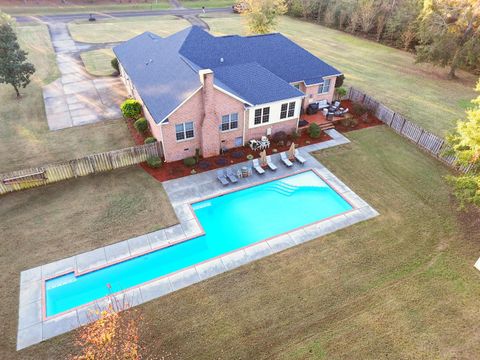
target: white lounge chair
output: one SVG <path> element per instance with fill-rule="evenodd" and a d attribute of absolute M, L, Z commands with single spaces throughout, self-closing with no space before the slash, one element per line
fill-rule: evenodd
<path fill-rule="evenodd" d="M 280 154 L 282 162 L 288 167 L 294 166 L 293 165 L 293 163 L 289 160 L 286 152 L 283 152 Z"/>
<path fill-rule="evenodd" d="M 234 183 L 238 182 L 238 180 L 236 176 L 234 174 L 231 168 L 228 168 L 226 171 L 226 175 L 229 180 L 233 183 Z"/>
<path fill-rule="evenodd" d="M 217 170 L 217 179 L 223 184 L 221 185 L 227 186 L 229 183 L 227 179 L 223 170 Z"/>
<path fill-rule="evenodd" d="M 256 170 L 259 175 L 260 173 L 260 175 L 265 173 L 265 171 L 260 165 L 258 159 L 255 159 L 252 161 L 254 169 Z"/>
<path fill-rule="evenodd" d="M 295 154 L 294 152 L 295 158 L 295 159 L 301 163 L 302 165 L 305 164 L 306 160 L 303 156 L 301 156 L 298 150 L 299 149 L 295 149 Z"/>
<path fill-rule="evenodd" d="M 268 167 L 273 171 L 277 170 L 277 166 L 272 162 L 271 157 L 269 154 L 267 157 L 266 155 L 266 162 Z"/>

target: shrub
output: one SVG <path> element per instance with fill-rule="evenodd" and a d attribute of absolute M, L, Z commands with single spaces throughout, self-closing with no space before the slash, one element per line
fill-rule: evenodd
<path fill-rule="evenodd" d="M 370 114 L 366 113 L 362 115 L 361 114 L 360 118 L 362 122 L 367 124 L 372 122 L 371 121 L 371 120 L 368 115 Z"/>
<path fill-rule="evenodd" d="M 156 138 L 152 137 L 147 137 L 146 139 L 145 137 L 144 144 L 148 144 L 157 142 Z"/>
<path fill-rule="evenodd" d="M 353 112 L 357 115 L 362 115 L 368 112 L 368 108 L 367 108 L 363 105 L 358 103 L 354 103 L 353 106 Z"/>
<path fill-rule="evenodd" d="M 201 149 L 197 148 L 195 150 L 195 161 L 197 164 L 200 160 L 200 150 Z"/>
<path fill-rule="evenodd" d="M 189 167 L 194 166 L 196 163 L 196 161 L 194 157 L 188 157 L 183 160 L 184 165 L 188 166 Z"/>
<path fill-rule="evenodd" d="M 142 117 L 135 121 L 134 126 L 137 131 L 141 133 L 145 132 L 148 128 L 148 123 L 146 119 Z"/>
<path fill-rule="evenodd" d="M 159 168 L 162 164 L 162 160 L 157 156 L 149 156 L 147 159 L 147 164 L 152 168 Z"/>
<path fill-rule="evenodd" d="M 358 121 L 354 118 L 352 117 L 348 117 L 350 118 L 345 118 L 341 120 L 341 125 L 343 126 L 352 128 L 358 125 Z"/>
<path fill-rule="evenodd" d="M 279 131 L 274 134 L 273 133 L 272 140 L 273 142 L 278 143 L 282 141 L 284 142 L 287 138 L 287 134 L 283 131 Z"/>
<path fill-rule="evenodd" d="M 131 118 L 138 118 L 141 113 L 142 108 L 141 103 L 134 99 L 127 99 L 122 103 L 121 108 L 122 113 L 124 117 Z"/>
<path fill-rule="evenodd" d="M 311 123 L 309 126 L 308 131 L 309 136 L 312 138 L 319 138 L 322 132 L 319 125 L 315 123 Z"/>
<path fill-rule="evenodd" d="M 447 181 L 454 187 L 454 194 L 460 202 L 460 209 L 464 209 L 468 204 L 473 204 L 480 207 L 480 178 L 476 176 L 472 175 L 463 175 L 458 177 L 450 176 L 446 177 Z"/>
<path fill-rule="evenodd" d="M 251 154 L 249 154 L 245 157 L 249 160 L 251 160 L 255 157 Z"/>
<path fill-rule="evenodd" d="M 293 130 L 291 134 L 291 138 L 295 141 L 296 140 L 300 137 L 300 133 L 298 131 L 294 130 Z"/>
<path fill-rule="evenodd" d="M 347 90 L 343 87 L 339 87 L 335 89 L 336 94 L 338 99 L 341 99 L 345 97 L 347 93 Z"/>
<path fill-rule="evenodd" d="M 117 58 L 113 58 L 111 61 L 111 65 L 114 70 L 118 73 L 119 73 L 119 63 Z"/>

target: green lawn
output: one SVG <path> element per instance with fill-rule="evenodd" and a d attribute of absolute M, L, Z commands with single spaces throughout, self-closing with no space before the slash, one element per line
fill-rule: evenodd
<path fill-rule="evenodd" d="M 94 23 L 83 21 L 72 22 L 68 24 L 71 35 L 75 40 L 83 42 L 98 43 L 117 42 L 127 40 L 146 31 L 150 31 L 161 36 L 167 36 L 188 27 L 189 23 L 184 19 L 173 16 L 165 15 L 167 16 L 137 17 L 116 19 L 98 20 Z"/>
<path fill-rule="evenodd" d="M 133 167 L 55 184 L 49 186 L 5 195 L 0 198 L 0 232 L 1 236 L 0 267 L 0 299 L 3 304 L 0 308 L 1 324 L 0 359 L 67 359 L 73 344 L 58 346 L 58 339 L 19 353 L 15 351 L 18 314 L 19 279 L 21 271 L 149 232 L 177 223 L 176 217 L 161 184 L 139 167 Z"/>
<path fill-rule="evenodd" d="M 213 8 L 230 7 L 236 2 L 233 0 L 184 0 L 182 1 L 181 2 L 182 6 L 188 8 L 203 8 L 201 7 L 209 8 Z"/>
<path fill-rule="evenodd" d="M 2 7 L 2 11 L 12 15 L 46 15 L 51 14 L 74 13 L 92 13 L 114 11 L 135 11 L 156 10 L 167 9 L 171 7 L 167 0 L 159 0 L 148 3 L 141 3 L 133 4 L 129 3 L 121 4 L 83 5 L 45 6 L 6 6 Z"/>
<path fill-rule="evenodd" d="M 145 318 L 140 327 L 141 337 L 149 354 L 161 355 L 169 359 L 320 359 L 404 359 L 411 358 L 434 359 L 457 358 L 473 359 L 479 357 L 478 325 L 480 321 L 480 275 L 473 265 L 480 252 L 480 213 L 459 213 L 443 177 L 448 172 L 443 166 L 385 127 L 377 127 L 349 133 L 351 144 L 317 153 L 317 157 L 349 186 L 379 211 L 381 216 L 263 259 L 140 306 Z M 72 346 L 73 337 L 70 333 L 21 352 L 23 358 L 64 358 Z M 8 238 L 17 238 L 16 233 L 25 231 L 23 227 L 11 229 Z M 16 304 L 18 293 L 7 295 L 11 308 Z M 57 227 L 54 222 L 49 229 L 54 235 Z M 18 219 L 30 218 L 28 212 Z M 36 264 L 44 261 L 39 254 Z M 57 258 L 62 250 L 55 250 Z M 15 251 L 9 258 L 17 258 Z M 10 269 L 6 273 L 18 275 Z M 26 260 L 20 261 L 27 268 Z M 28 246 L 20 241 L 17 245 Z"/>
<path fill-rule="evenodd" d="M 427 65 L 416 65 L 412 54 L 405 52 L 335 30 L 289 17 L 282 17 L 277 30 L 346 74 L 346 85 L 358 87 L 383 102 L 394 110 L 404 115 L 429 130 L 441 135 L 453 127 L 457 119 L 463 118 L 465 105 L 475 96 L 473 89 L 477 78 L 472 75 L 460 72 L 461 80 L 451 81 L 446 79 L 446 70 Z M 246 28 L 243 17 L 236 15 L 205 14 L 200 16 L 209 24 L 214 34 L 246 34 Z"/>
<path fill-rule="evenodd" d="M 91 74 L 97 76 L 107 76 L 112 75 L 115 71 L 111 65 L 111 61 L 114 57 L 113 51 L 110 49 L 100 49 L 81 53 L 81 58 L 87 71 Z"/>
<path fill-rule="evenodd" d="M 56 79 L 59 75 L 47 28 L 43 25 L 32 25 L 30 26 L 18 26 L 17 31 L 22 48 L 29 52 L 29 57 L 36 67 L 37 71 L 33 77 L 31 84 L 20 91 L 23 95 L 21 99 L 16 99 L 13 88 L 4 84 L 0 85 L 0 95 L 3 101 L 0 111 L 0 174 L 9 171 L 82 156 L 87 154 L 131 146 L 133 142 L 125 123 L 121 120 L 105 122 L 90 126 L 77 127 L 53 132 L 48 129 L 45 113 L 41 87 Z"/>

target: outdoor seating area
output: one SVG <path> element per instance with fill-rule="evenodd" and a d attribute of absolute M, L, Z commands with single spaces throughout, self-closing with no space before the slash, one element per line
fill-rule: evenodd
<path fill-rule="evenodd" d="M 267 155 L 265 150 L 262 150 L 259 155 L 259 158 L 252 159 L 249 163 L 238 168 L 230 167 L 223 169 L 216 170 L 216 175 L 217 179 L 223 186 L 227 186 L 231 183 L 236 184 L 240 179 L 244 179 L 252 176 L 256 173 L 258 175 L 265 175 L 268 170 L 275 172 L 278 168 L 273 160 L 271 155 Z M 284 151 L 280 153 L 280 161 L 288 168 L 292 168 L 295 162 L 303 166 L 307 160 L 295 146 L 293 142 L 288 151 Z"/>

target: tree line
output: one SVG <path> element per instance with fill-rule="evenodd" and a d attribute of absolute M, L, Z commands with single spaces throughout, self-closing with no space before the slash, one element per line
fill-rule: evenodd
<path fill-rule="evenodd" d="M 462 68 L 474 73 L 480 73 L 480 0 L 285 0 L 287 7 L 287 15 L 298 17 L 354 34 L 362 35 L 380 42 L 415 53 L 417 62 L 426 62 L 449 68 L 449 78 L 455 78 L 457 69 Z"/>

